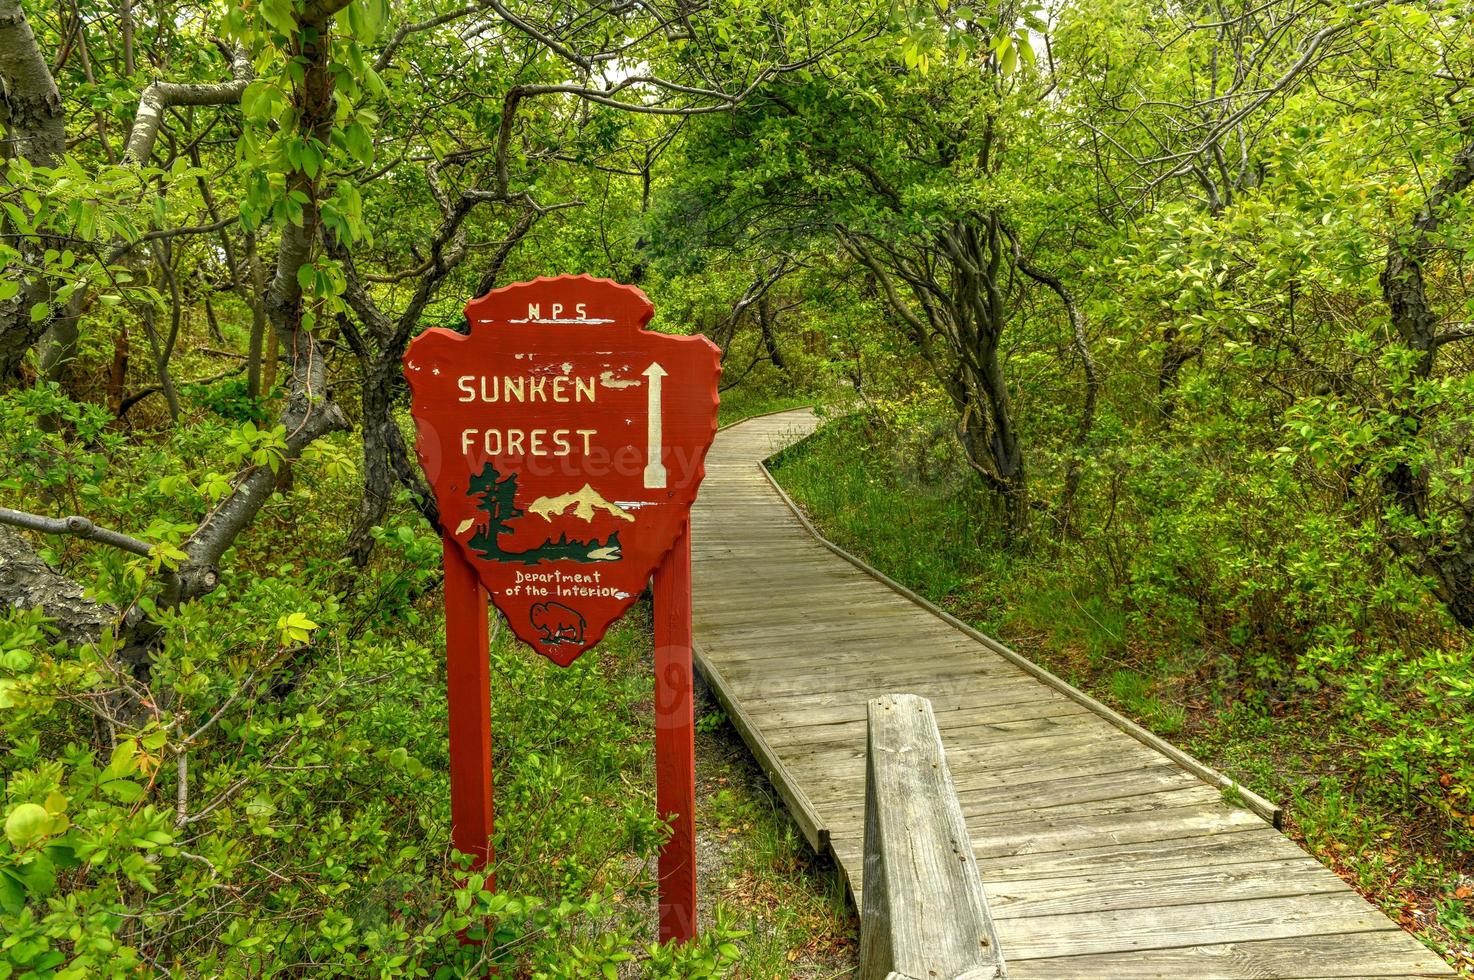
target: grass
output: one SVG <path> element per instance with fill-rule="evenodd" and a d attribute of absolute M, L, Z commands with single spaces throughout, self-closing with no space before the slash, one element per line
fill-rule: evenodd
<path fill-rule="evenodd" d="M 732 727 L 715 708 L 708 708 L 697 736 L 699 857 L 705 862 L 700 877 L 702 894 L 725 909 L 727 919 L 749 933 L 740 943 L 744 957 L 734 976 L 753 978 L 799 977 L 826 980 L 850 976 L 857 966 L 858 922 L 848 903 L 843 883 L 831 860 L 814 854 Z"/>
<path fill-rule="evenodd" d="M 829 423 L 815 436 L 774 460 L 775 475 L 828 537 L 967 622 L 1008 642 L 1051 670 L 1257 791 L 1286 805 L 1289 834 L 1463 973 L 1474 978 L 1474 856 L 1458 842 L 1467 838 L 1430 824 L 1416 800 L 1402 799 L 1371 772 L 1360 753 L 1360 723 L 1335 710 L 1330 690 L 1268 706 L 1239 695 L 1232 648 L 1219 649 L 1188 635 L 1171 617 L 1136 617 L 1085 554 L 1010 549 L 989 502 L 965 474 L 917 461 L 919 454 L 865 416 L 854 415 Z"/>
<path fill-rule="evenodd" d="M 789 409 L 801 408 L 815 403 L 816 399 L 812 394 L 757 389 L 740 386 L 720 393 L 719 415 L 719 425 L 727 425 L 751 417 Z"/>

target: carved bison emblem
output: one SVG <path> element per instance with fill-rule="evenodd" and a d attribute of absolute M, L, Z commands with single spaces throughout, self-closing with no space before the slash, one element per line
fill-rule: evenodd
<path fill-rule="evenodd" d="M 544 643 L 553 644 L 582 644 L 584 639 L 585 619 L 578 611 L 554 601 L 533 604 L 530 611 L 530 622 L 539 632 Z"/>

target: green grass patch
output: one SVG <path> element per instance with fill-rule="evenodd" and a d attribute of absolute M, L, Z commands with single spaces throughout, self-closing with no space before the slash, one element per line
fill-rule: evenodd
<path fill-rule="evenodd" d="M 720 425 L 726 425 L 752 417 L 790 409 L 800 408 L 816 404 L 819 399 L 814 395 L 806 392 L 772 391 L 738 385 L 732 389 L 721 392 L 718 416 Z"/>

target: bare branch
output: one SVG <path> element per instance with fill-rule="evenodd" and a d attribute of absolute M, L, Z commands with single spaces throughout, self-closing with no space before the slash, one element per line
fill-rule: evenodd
<path fill-rule="evenodd" d="M 1432 339 L 1433 346 L 1437 348 L 1453 342 L 1469 339 L 1474 339 L 1474 324 L 1465 324 L 1436 334 Z"/>
<path fill-rule="evenodd" d="M 93 541 L 139 555 L 148 556 L 154 547 L 136 538 L 98 526 L 89 519 L 75 515 L 58 519 L 45 517 L 7 508 L 0 507 L 0 523 L 48 534 L 70 535 Z"/>
<path fill-rule="evenodd" d="M 110 264 L 122 258 L 139 245 L 148 242 L 170 239 L 187 235 L 212 234 L 230 227 L 239 221 L 239 216 L 233 216 L 207 224 L 196 226 L 184 226 L 153 230 L 142 235 L 134 241 L 121 243 L 113 248 L 106 257 L 106 263 Z"/>
<path fill-rule="evenodd" d="M 125 159 L 139 165 L 147 161 L 160 130 L 165 110 L 172 107 L 189 106 L 225 105 L 238 102 L 254 75 L 249 55 L 242 47 L 229 52 L 232 81 L 223 83 L 187 84 L 156 81 L 147 86 L 142 94 L 124 155 Z"/>
<path fill-rule="evenodd" d="M 423 32 L 467 16 L 482 8 L 480 3 L 473 3 L 452 11 L 419 22 L 407 24 L 399 28 L 379 55 L 374 64 L 375 71 L 381 72 L 388 67 L 399 48 L 411 34 Z"/>

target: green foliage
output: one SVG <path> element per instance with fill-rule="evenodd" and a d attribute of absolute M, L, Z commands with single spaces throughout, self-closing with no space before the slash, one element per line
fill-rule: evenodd
<path fill-rule="evenodd" d="M 67 648 L 38 614 L 8 610 L 0 628 L 0 974 L 469 975 L 485 967 L 455 936 L 475 929 L 500 967 L 547 976 L 708 975 L 733 957 L 723 927 L 693 950 L 646 950 L 647 881 L 631 870 L 661 839 L 644 796 L 642 635 L 620 631 L 607 655 L 562 673 L 497 645 L 500 892 L 464 875 L 445 850 L 444 737 L 433 589 L 439 543 L 384 474 L 412 469 L 398 360 L 413 329 L 454 326 L 473 290 L 532 276 L 581 271 L 639 283 L 657 304 L 656 330 L 706 333 L 724 348 L 721 420 L 821 401 L 850 411 L 782 460 L 782 477 L 840 541 L 955 611 L 1012 638 L 1153 727 L 1215 754 L 1261 790 L 1294 794 L 1303 835 L 1342 870 L 1386 891 L 1405 869 L 1451 936 L 1469 934 L 1469 899 L 1433 882 L 1471 848 L 1474 675 L 1465 592 L 1474 549 L 1473 212 L 1468 149 L 1474 18 L 1458 4 L 1270 5 L 1243 12 L 1124 0 L 1107 4 L 841 4 L 775 0 L 605 9 L 512 3 L 509 15 L 420 1 L 354 0 L 323 20 L 302 0 L 152 6 L 125 40 L 110 5 L 82 0 L 69 15 L 22 0 L 66 117 L 53 151 L 27 149 L 24 114 L 9 116 L 0 203 L 0 356 L 18 332 L 52 331 L 0 385 L 0 500 L 49 518 L 77 514 L 146 542 L 145 556 L 68 536 L 35 537 L 41 556 L 130 623 L 123 640 Z M 265 492 L 218 563 L 219 588 L 194 602 L 170 601 L 204 521 L 227 513 L 252 475 Z M 222 104 L 171 106 L 144 160 L 122 154 L 149 81 L 218 86 L 235 73 L 243 90 Z M 985 453 L 1008 422 L 1018 441 L 1016 509 L 1004 507 Z M 352 426 L 298 448 L 284 409 L 332 405 Z M 375 547 L 365 570 L 339 556 L 354 525 Z M 1388 858 L 1384 833 L 1426 843 Z M 1424 312 L 1392 295 L 1416 284 Z M 753 822 L 734 796 L 732 827 Z"/>
<path fill-rule="evenodd" d="M 434 584 L 440 551 L 435 535 L 400 520 L 378 533 L 383 558 L 344 602 L 324 588 L 323 527 L 357 475 L 320 452 L 268 515 L 295 545 L 274 537 L 241 541 L 239 560 L 225 585 L 203 601 L 157 614 L 168 635 L 147 679 L 117 675 L 111 640 L 77 649 L 54 641 L 40 612 L 9 612 L 0 622 L 0 773 L 5 789 L 0 815 L 0 970 L 70 977 L 124 976 L 149 967 L 228 975 L 275 973 L 308 961 L 321 976 L 470 976 L 485 968 L 481 952 L 456 937 L 486 935 L 488 960 L 540 976 L 598 976 L 632 959 L 650 977 L 718 977 L 735 961 L 738 932 L 719 921 L 690 949 L 651 949 L 644 902 L 613 902 L 614 893 L 653 895 L 649 868 L 663 835 L 650 794 L 627 789 L 652 782 L 647 621 L 641 616 L 569 670 L 555 668 L 503 635 L 493 647 L 498 795 L 497 892 L 461 872 L 450 853 L 443 665 Z M 201 505 L 186 477 L 271 441 L 270 431 L 231 428 L 232 440 L 182 433 L 177 456 L 161 447 L 123 447 L 86 430 L 87 410 L 40 388 L 0 398 L 0 409 L 19 424 L 6 429 L 6 458 L 35 461 L 9 493 L 89 492 L 110 521 L 138 525 L 137 508 L 154 508 L 157 527 Z M 122 602 L 134 594 L 125 559 L 104 549 L 76 550 L 102 600 Z M 146 467 L 164 467 L 181 475 L 129 501 L 111 491 Z M 57 413 L 77 426 L 41 435 L 34 412 Z M 145 715 L 119 715 L 123 685 L 137 689 Z M 90 453 L 78 437 L 101 438 Z"/>

